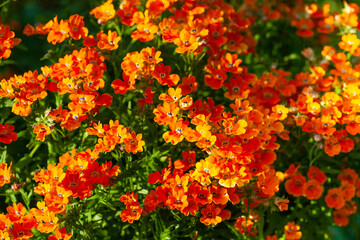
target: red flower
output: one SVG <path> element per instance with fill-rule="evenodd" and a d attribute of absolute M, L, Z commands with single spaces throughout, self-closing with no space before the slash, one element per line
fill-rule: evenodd
<path fill-rule="evenodd" d="M 222 219 L 219 215 L 221 211 L 221 209 L 215 206 L 217 205 L 213 204 L 208 204 L 206 207 L 201 210 L 201 212 L 203 215 L 204 216 L 200 218 L 200 221 L 206 225 L 213 224 L 211 225 L 216 225 L 222 221 Z"/>
<path fill-rule="evenodd" d="M 300 230 L 300 226 L 295 224 L 295 222 L 290 222 L 284 227 L 285 231 L 285 236 L 286 240 L 293 240 L 300 239 L 302 236 L 302 234 Z"/>
<path fill-rule="evenodd" d="M 70 233 L 66 233 L 66 229 L 64 228 L 60 228 L 62 229 L 56 229 L 55 231 L 55 235 L 53 235 L 49 236 L 49 240 L 69 240 L 71 238 L 72 234 Z"/>
<path fill-rule="evenodd" d="M 143 211 L 142 207 L 140 207 L 139 203 L 135 203 L 137 204 L 128 205 L 126 208 L 126 210 L 124 210 L 120 213 L 121 219 L 124 222 L 129 221 L 127 222 L 131 223 L 135 220 L 137 220 L 141 217 L 142 209 Z"/>
<path fill-rule="evenodd" d="M 50 134 L 50 128 L 44 124 L 41 123 L 39 124 L 34 128 L 33 132 L 37 135 L 36 138 L 37 139 L 41 140 L 39 141 L 44 141 L 45 137 Z"/>
<path fill-rule="evenodd" d="M 286 181 L 285 184 L 285 188 L 288 193 L 291 194 L 296 197 L 302 196 L 304 192 L 304 185 L 306 180 L 305 177 L 300 174 L 294 174 L 296 175 L 291 176 L 291 178 Z"/>
<path fill-rule="evenodd" d="M 77 14 L 70 16 L 69 20 L 70 36 L 71 37 L 76 40 L 78 40 L 81 38 L 85 39 L 87 37 L 88 33 L 88 29 L 85 27 L 84 26 L 83 16 L 80 16 Z"/>
<path fill-rule="evenodd" d="M 312 179 L 308 181 L 304 184 L 304 193 L 309 200 L 318 199 L 320 198 L 324 190 L 324 189 L 316 179 Z"/>
<path fill-rule="evenodd" d="M 24 240 L 25 239 L 29 239 L 34 235 L 30 232 L 31 228 L 26 228 L 25 224 L 23 225 L 20 223 L 14 223 L 13 228 L 10 230 L 13 236 L 12 235 L 12 239 L 20 239 Z"/>
<path fill-rule="evenodd" d="M 112 32 L 109 29 L 108 34 L 103 33 L 103 31 L 100 31 L 97 35 L 98 43 L 97 41 L 97 46 L 101 49 L 114 50 L 118 48 L 118 43 L 121 39 L 120 35 L 119 37 L 116 31 Z"/>
<path fill-rule="evenodd" d="M 343 193 L 341 189 L 337 188 L 334 188 L 329 190 L 325 198 L 325 201 L 328 207 L 330 208 L 341 209 L 345 204 L 344 194 Z"/>
<path fill-rule="evenodd" d="M 314 179 L 315 180 L 320 184 L 324 184 L 327 178 L 323 171 L 322 172 L 319 168 L 312 166 L 309 170 L 307 174 L 310 179 Z"/>
<path fill-rule="evenodd" d="M 16 133 L 12 131 L 14 131 L 14 126 L 7 123 L 4 125 L 0 124 L 0 142 L 7 144 L 9 144 L 13 141 L 16 141 L 18 137 Z"/>
<path fill-rule="evenodd" d="M 0 187 L 1 187 L 5 184 L 11 183 L 10 182 L 11 174 L 11 170 L 10 170 L 12 163 L 12 161 L 8 167 L 7 164 L 8 163 L 1 163 L 0 166 Z"/>

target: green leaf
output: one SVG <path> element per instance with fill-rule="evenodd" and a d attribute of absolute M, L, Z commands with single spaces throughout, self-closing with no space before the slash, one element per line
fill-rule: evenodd
<path fill-rule="evenodd" d="M 13 105 L 13 100 L 11 100 L 8 98 L 2 98 L 0 105 L 0 107 L 4 108 L 8 107 L 6 108 L 11 108 Z M 10 114 L 10 111 L 9 112 Z"/>
<path fill-rule="evenodd" d="M 326 173 L 334 174 L 338 174 L 342 173 L 342 171 L 338 169 L 334 169 L 329 168 L 322 170 Z"/>
<path fill-rule="evenodd" d="M 353 151 L 349 153 L 349 157 L 353 159 L 360 159 L 360 152 L 354 151 Z"/>
<path fill-rule="evenodd" d="M 7 191 L 6 189 L 6 193 L 5 191 L 7 197 L 9 197 L 12 202 L 17 202 L 16 194 L 17 193 L 12 190 L 12 189 L 8 189 Z"/>
<path fill-rule="evenodd" d="M 7 151 L 6 148 L 2 153 L 0 159 L 0 163 L 6 163 L 6 159 Z"/>
<path fill-rule="evenodd" d="M 17 62 L 13 60 L 6 60 L 1 62 L 0 63 L 0 68 L 2 66 L 16 64 Z"/>
<path fill-rule="evenodd" d="M 116 208 L 112 206 L 109 202 L 101 200 L 100 199 L 99 203 L 104 205 L 111 209 L 111 210 L 116 211 Z"/>
<path fill-rule="evenodd" d="M 25 193 L 24 189 L 20 189 L 19 191 L 21 194 L 23 200 L 28 210 L 29 208 L 30 210 L 30 196 L 31 198 L 33 191 L 32 193 L 32 189 L 28 195 Z"/>

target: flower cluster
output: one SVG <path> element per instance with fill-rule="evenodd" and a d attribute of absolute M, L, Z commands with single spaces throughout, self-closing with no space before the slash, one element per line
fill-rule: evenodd
<path fill-rule="evenodd" d="M 0 214 L 0 238 L 7 240 L 46 236 L 51 240 L 83 236 L 97 227 L 96 222 L 100 219 L 103 226 L 113 226 L 114 216 L 120 220 L 121 234 L 135 234 L 127 224 L 142 224 L 140 237 L 164 238 L 169 228 L 178 233 L 184 224 L 191 223 L 184 236 L 197 235 L 199 229 L 222 228 L 223 222 L 231 222 L 226 227 L 247 238 L 264 237 L 268 240 L 308 238 L 311 234 L 307 229 L 315 220 L 292 213 L 300 206 L 315 216 L 319 210 L 337 226 L 347 226 L 350 221 L 349 216 L 356 214 L 360 191 L 359 164 L 354 160 L 359 159 L 360 109 L 360 40 L 358 36 L 360 25 L 358 4 L 344 2 L 341 12 L 330 9 L 330 5 L 305 4 L 303 0 L 287 3 L 276 1 L 247 0 L 231 4 L 223 0 L 210 1 L 174 0 L 120 1 L 109 0 L 89 11 L 94 28 L 85 27 L 84 17 L 76 14 L 66 19 L 55 18 L 37 26 L 26 25 L 23 32 L 26 36 L 45 35 L 51 49 L 45 56 L 53 63 L 0 81 L 0 105 L 7 113 L 0 117 L 0 135 L 0 188 L 13 181 L 17 184 L 6 191 L 6 213 Z M 305 48 L 273 62 L 274 51 L 269 54 L 265 43 L 274 33 L 261 29 L 263 21 L 270 28 L 283 24 L 294 40 L 314 39 L 314 43 L 304 41 Z M 0 60 L 9 58 L 11 48 L 19 43 L 10 28 L 0 25 Z M 21 175 L 20 170 L 28 165 L 36 183 L 30 184 L 31 180 Z M 13 164 L 19 154 L 13 149 L 20 145 L 29 149 L 19 161 Z M 45 162 L 29 163 L 37 152 L 40 158 L 49 157 Z M 33 192 L 37 194 L 36 207 L 32 208 L 30 198 Z M 286 215 L 280 228 L 272 223 Z M 88 218 L 77 225 L 75 218 Z M 294 58 L 301 67 L 288 63 Z M 20 191 L 23 202 L 13 192 Z M 120 214 L 104 215 L 115 210 Z M 155 228 L 143 227 L 155 223 Z M 209 233 L 208 238 L 218 237 Z"/>
<path fill-rule="evenodd" d="M 27 239 L 33 236 L 31 229 L 36 228 L 39 232 L 48 233 L 55 231 L 55 235 L 48 238 L 51 239 L 70 238 L 71 234 L 67 233 L 65 229 L 59 229 L 59 219 L 55 214 L 67 214 L 66 207 L 70 202 L 70 198 L 78 198 L 83 199 L 90 196 L 95 184 L 100 184 L 106 187 L 112 184 L 112 179 L 118 175 L 120 171 L 118 166 L 112 166 L 112 162 L 107 162 L 101 165 L 97 162 L 98 152 L 89 150 L 80 152 L 76 152 L 74 148 L 71 154 L 67 153 L 60 157 L 58 164 L 49 164 L 46 170 L 42 169 L 34 176 L 35 180 L 38 184 L 34 190 L 37 194 L 44 196 L 44 201 L 38 202 L 37 207 L 29 209 L 28 213 L 21 203 L 13 203 L 13 207 L 7 207 L 8 213 L 0 220 L 5 228 L 0 230 L 11 233 L 14 239 Z"/>
<path fill-rule="evenodd" d="M 8 26 L 6 28 L 4 25 L 0 25 L 0 60 L 9 58 L 11 54 L 11 50 L 14 46 L 18 45 L 21 41 L 20 39 L 16 38 L 14 38 L 15 34 Z"/>
<path fill-rule="evenodd" d="M 25 35 L 29 36 L 37 34 L 47 35 L 47 41 L 53 44 L 62 43 L 66 39 L 70 37 L 75 40 L 83 39 L 87 37 L 89 31 L 84 25 L 83 16 L 76 14 L 70 17 L 70 18 L 66 20 L 62 20 L 61 18 L 60 23 L 57 16 L 54 17 L 54 19 L 45 24 L 39 24 L 36 28 L 28 24 L 25 28 L 23 32 Z"/>

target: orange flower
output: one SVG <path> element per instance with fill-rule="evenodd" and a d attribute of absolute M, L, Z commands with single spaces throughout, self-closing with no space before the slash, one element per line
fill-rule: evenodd
<path fill-rule="evenodd" d="M 336 121 L 331 118 L 333 117 L 329 116 L 324 116 L 324 114 L 321 118 L 317 118 L 315 122 L 315 131 L 320 134 L 325 134 L 331 136 L 336 130 L 336 128 L 334 126 L 336 125 Z"/>
<path fill-rule="evenodd" d="M 147 63 L 149 65 L 154 65 L 159 63 L 163 61 L 162 57 L 161 59 L 160 57 L 161 53 L 160 51 L 156 51 L 154 47 L 149 47 L 142 49 L 140 52 L 145 63 Z"/>
<path fill-rule="evenodd" d="M 130 76 L 123 72 L 123 80 L 117 79 L 112 82 L 111 86 L 116 94 L 124 94 L 128 91 L 132 91 L 136 89 L 135 84 L 135 77 L 134 75 Z"/>
<path fill-rule="evenodd" d="M 60 43 L 63 42 L 66 38 L 70 37 L 69 36 L 70 29 L 68 21 L 66 19 L 65 21 L 61 19 L 59 24 L 57 16 L 55 16 L 54 20 L 49 21 L 45 26 L 44 28 L 49 30 L 48 37 L 47 35 L 47 40 L 48 42 L 53 44 L 54 46 L 56 43 Z"/>
<path fill-rule="evenodd" d="M 274 236 L 267 235 L 266 238 L 266 240 L 278 240 L 277 235 L 272 235 Z"/>
<path fill-rule="evenodd" d="M 212 175 L 216 175 L 219 171 L 219 169 L 215 168 L 212 164 L 207 161 L 203 160 L 200 160 L 200 162 L 197 162 L 195 171 L 192 172 L 191 175 L 194 179 L 204 185 L 208 185 L 211 183 L 210 176 L 211 176 L 210 173 L 211 171 Z"/>
<path fill-rule="evenodd" d="M 159 202 L 157 193 L 153 190 L 152 190 L 149 192 L 151 193 L 146 195 L 144 200 L 144 204 L 146 211 L 152 211 L 156 210 L 157 206 Z"/>
<path fill-rule="evenodd" d="M 190 73 L 188 77 L 183 77 L 182 80 L 182 84 L 179 84 L 178 88 L 179 87 L 181 88 L 183 96 L 184 95 L 186 95 L 192 92 L 197 92 L 198 82 L 196 82 L 195 76 L 191 76 Z"/>
<path fill-rule="evenodd" d="M 10 230 L 10 231 L 12 235 L 12 239 L 22 239 L 20 240 L 30 239 L 32 236 L 33 238 L 33 233 L 31 233 L 32 226 L 28 224 L 14 223 L 13 227 Z"/>
<path fill-rule="evenodd" d="M 296 197 L 302 196 L 304 193 L 304 185 L 306 180 L 305 177 L 300 174 L 294 174 L 296 175 L 292 175 L 290 179 L 288 179 L 285 183 L 285 188 L 288 193 Z"/>
<path fill-rule="evenodd" d="M 349 218 L 347 213 L 346 215 L 346 212 L 342 210 L 335 210 L 337 211 L 333 211 L 333 220 L 335 224 L 341 227 L 343 226 L 347 226 L 349 223 Z"/>
<path fill-rule="evenodd" d="M 323 56 L 328 60 L 331 60 L 332 56 L 334 56 L 337 52 L 335 48 L 330 46 L 324 46 L 322 51 L 321 54 Z"/>
<path fill-rule="evenodd" d="M 7 122 L 5 125 L 0 124 L 0 142 L 7 144 L 9 144 L 13 141 L 16 141 L 18 137 L 16 133 L 14 132 L 13 132 L 15 127 L 13 125 L 9 125 Z"/>
<path fill-rule="evenodd" d="M 304 193 L 306 197 L 310 200 L 312 200 L 319 199 L 321 196 L 324 190 L 324 189 L 320 184 L 319 182 L 314 179 L 312 179 L 308 181 L 304 184 Z"/>
<path fill-rule="evenodd" d="M 164 93 L 161 93 L 159 97 L 159 100 L 161 100 L 165 102 L 170 102 L 176 103 L 180 100 L 182 96 L 182 92 L 181 88 L 177 87 L 176 89 L 172 88 L 169 88 L 168 90 L 168 94 Z"/>
<path fill-rule="evenodd" d="M 354 141 L 352 139 L 348 138 L 346 138 L 347 134 L 347 132 L 343 129 L 340 130 L 335 132 L 334 134 L 338 139 L 339 143 L 341 147 L 341 152 L 350 152 L 354 147 Z"/>
<path fill-rule="evenodd" d="M 183 152 L 182 155 L 184 159 L 177 159 L 174 163 L 174 168 L 176 169 L 180 169 L 184 171 L 188 170 L 191 167 L 195 166 L 196 160 L 195 151 L 190 151 L 188 152 Z"/>
<path fill-rule="evenodd" d="M 355 114 L 351 114 L 346 117 L 344 117 L 344 122 L 346 125 L 346 127 L 345 128 L 348 133 L 352 135 L 358 135 L 356 134 L 360 133 L 360 116 Z M 353 107 L 353 105 L 350 106 Z"/>
<path fill-rule="evenodd" d="M 242 216 L 237 218 L 236 217 L 236 221 L 234 225 L 235 229 L 239 231 L 242 234 L 244 234 L 246 230 L 246 232 L 248 236 L 254 236 L 257 232 L 258 230 L 253 226 L 255 222 L 250 219 L 245 217 L 246 216 Z"/>
<path fill-rule="evenodd" d="M 326 196 L 325 197 L 325 201 L 328 207 L 330 208 L 341 209 L 345 204 L 344 194 L 343 193 L 341 189 L 337 188 L 332 188 L 334 189 L 329 189 Z"/>
<path fill-rule="evenodd" d="M 6 59 L 10 57 L 11 51 L 10 49 L 14 46 L 20 43 L 21 41 L 20 39 L 14 38 L 15 35 L 13 31 L 12 30 L 11 32 L 9 27 L 4 27 L 4 25 L 0 25 L 0 59 Z"/>
<path fill-rule="evenodd" d="M 335 20 L 334 16 L 327 16 L 327 17 L 323 19 L 318 22 L 318 25 L 316 29 L 319 33 L 323 33 L 327 34 L 333 32 L 335 28 Z"/>
<path fill-rule="evenodd" d="M 278 207 L 280 211 L 284 211 L 288 210 L 288 206 L 289 200 L 287 199 L 280 199 L 279 197 L 275 197 L 275 198 L 274 202 L 277 207 Z"/>
<path fill-rule="evenodd" d="M 341 24 L 345 26 L 357 27 L 358 25 L 358 13 L 357 13 L 354 11 L 349 11 L 349 6 L 345 1 L 345 7 L 347 7 L 347 9 L 345 8 L 343 12 L 339 15 L 340 21 Z"/>
<path fill-rule="evenodd" d="M 226 205 L 229 199 L 229 197 L 227 193 L 227 189 L 218 185 L 212 185 L 209 190 L 212 195 L 212 200 L 215 204 Z"/>
<path fill-rule="evenodd" d="M 18 203 L 13 202 L 13 206 L 8 206 L 6 209 L 9 215 L 8 216 L 9 219 L 13 222 L 20 222 L 25 216 L 27 210 L 26 209 L 21 202 L 17 204 Z"/>
<path fill-rule="evenodd" d="M 249 107 L 250 104 L 248 100 L 244 100 L 242 103 L 241 99 L 237 98 L 235 101 L 235 104 L 230 104 L 230 106 L 234 111 L 235 114 L 239 116 L 244 117 L 253 109 L 250 105 Z"/>
<path fill-rule="evenodd" d="M 342 170 L 343 172 L 338 175 L 337 178 L 338 179 L 343 182 L 346 182 L 352 185 L 355 185 L 356 181 L 357 180 L 359 176 L 354 169 L 348 168 Z"/>
<path fill-rule="evenodd" d="M 137 26 L 137 31 L 136 29 L 133 33 L 132 31 L 131 38 L 134 40 L 139 40 L 142 42 L 147 42 L 153 40 L 158 30 L 158 26 L 152 23 L 152 21 L 148 21 L 150 22 L 139 23 Z"/>
<path fill-rule="evenodd" d="M 315 102 L 310 102 L 307 106 L 307 108 L 308 112 L 314 115 L 318 115 L 321 111 L 321 108 L 319 103 Z"/>
<path fill-rule="evenodd" d="M 169 42 L 173 43 L 175 39 L 177 39 L 179 36 L 179 30 L 175 29 L 177 28 L 177 24 L 174 18 L 164 18 L 159 24 L 159 29 L 160 27 L 162 37 L 165 42 Z"/>
<path fill-rule="evenodd" d="M 132 26 L 136 23 L 135 22 L 133 17 L 136 12 L 138 12 L 138 10 L 134 3 L 132 2 L 134 1 L 125 1 L 120 4 L 120 8 L 116 13 L 121 19 L 121 23 L 128 26 Z"/>
<path fill-rule="evenodd" d="M 288 169 L 284 172 L 284 179 L 289 178 L 287 177 L 291 177 L 296 174 L 298 170 L 301 166 L 302 165 L 297 165 L 291 164 Z"/>
<path fill-rule="evenodd" d="M 187 51 L 193 52 L 198 48 L 199 44 L 197 41 L 197 40 L 196 36 L 192 35 L 185 29 L 184 29 L 180 31 L 179 38 L 175 39 L 174 42 L 178 47 L 174 50 L 178 53 L 180 53 L 189 52 Z"/>
<path fill-rule="evenodd" d="M 272 110 L 273 111 L 271 115 L 273 117 L 277 120 L 280 120 L 281 121 L 286 119 L 287 117 L 288 112 L 289 114 L 289 109 L 282 105 L 277 105 L 273 107 Z"/>
<path fill-rule="evenodd" d="M 46 125 L 41 123 L 36 126 L 35 127 L 33 131 L 37 136 L 36 135 L 36 139 L 38 139 L 43 142 L 46 136 L 50 134 L 50 128 Z"/>
<path fill-rule="evenodd" d="M 292 24 L 298 28 L 298 29 L 296 32 L 299 36 L 304 37 L 311 37 L 315 34 L 314 33 L 311 29 L 315 28 L 314 27 L 314 24 L 312 20 L 308 18 L 302 18 L 299 20 L 294 20 L 293 19 Z"/>
<path fill-rule="evenodd" d="M 135 153 L 144 151 L 143 150 L 143 145 L 144 147 L 145 143 L 142 139 L 142 135 L 141 133 L 136 135 L 137 134 L 133 131 L 130 135 L 130 132 L 127 133 L 127 137 L 124 140 L 125 145 L 126 143 L 126 148 L 124 149 L 128 152 L 131 152 L 135 154 Z"/>
<path fill-rule="evenodd" d="M 80 109 L 76 109 L 76 111 L 69 111 L 64 121 L 62 121 L 60 125 L 63 129 L 64 128 L 69 131 L 72 131 L 80 127 L 81 126 L 81 122 L 88 118 L 88 115 L 85 114 L 78 110 L 81 110 L 81 107 Z"/>
<path fill-rule="evenodd" d="M 71 171 L 68 169 L 65 177 L 61 183 L 65 190 L 70 191 L 72 192 L 72 196 L 75 197 L 79 197 L 80 199 L 84 199 L 85 197 L 89 197 L 93 188 L 94 187 L 90 184 L 88 182 L 82 175 L 83 174 L 78 171 Z M 85 163 L 86 160 L 82 162 Z M 72 167 L 73 168 L 75 169 L 76 168 Z"/>
<path fill-rule="evenodd" d="M 194 35 L 197 37 L 205 37 L 208 35 L 208 31 L 205 27 L 204 21 L 198 18 L 194 20 L 193 16 L 192 18 L 191 16 L 188 21 L 188 25 L 185 25 L 184 28 L 186 30 L 192 35 Z"/>
<path fill-rule="evenodd" d="M 80 16 L 77 14 L 70 16 L 69 21 L 69 26 L 70 32 L 69 30 L 70 37 L 71 37 L 76 40 L 78 40 L 82 38 L 84 39 L 87 37 L 88 33 L 88 29 L 85 27 L 84 26 L 83 16 Z"/>
<path fill-rule="evenodd" d="M 355 196 L 356 188 L 355 190 L 355 185 L 351 184 L 350 184 L 347 182 L 342 182 L 340 188 L 343 193 L 345 201 L 351 201 L 351 199 Z"/>
<path fill-rule="evenodd" d="M 171 195 L 169 196 L 167 202 L 166 200 L 165 205 L 170 207 L 171 210 L 175 209 L 175 208 L 180 211 L 181 211 L 188 206 L 187 195 L 185 195 L 185 192 L 182 188 L 181 190 L 175 191 L 173 190 Z"/>
<path fill-rule="evenodd" d="M 340 154 L 341 150 L 341 146 L 338 141 L 338 140 L 335 136 L 331 136 L 330 138 L 325 141 L 325 147 L 324 149 L 327 154 L 332 157 L 336 155 Z"/>
<path fill-rule="evenodd" d="M 207 204 L 206 207 L 201 210 L 201 213 L 204 215 L 200 218 L 200 222 L 201 222 L 206 225 L 211 225 L 209 224 L 216 225 L 222 221 L 222 219 L 219 215 L 221 211 L 221 209 L 215 206 L 217 205 L 214 204 Z"/>
<path fill-rule="evenodd" d="M 67 115 L 68 111 L 69 110 L 64 109 L 63 110 L 61 105 L 58 109 L 53 109 L 49 114 L 50 117 L 56 122 L 60 122 L 64 121 Z"/>
<path fill-rule="evenodd" d="M 354 52 L 358 47 L 360 44 L 360 39 L 358 39 L 356 34 L 354 34 L 348 33 L 347 35 L 343 35 L 341 39 L 343 40 L 338 44 L 340 48 L 351 53 L 355 53 Z"/>
<path fill-rule="evenodd" d="M 70 239 L 72 235 L 71 233 L 67 233 L 65 228 L 58 229 L 58 227 L 55 231 L 55 235 L 53 235 L 49 236 L 49 240 L 68 240 Z"/>
<path fill-rule="evenodd" d="M 279 189 L 279 180 L 275 173 L 275 170 L 271 170 L 269 171 L 263 172 L 262 171 L 258 177 L 258 181 L 257 184 L 258 186 L 261 190 L 263 194 L 270 197 L 274 195 Z"/>
<path fill-rule="evenodd" d="M 42 220 L 37 227 L 37 229 L 41 232 L 45 233 L 49 233 L 55 230 L 58 226 L 58 217 L 56 217 L 54 212 L 48 212 L 44 214 L 41 220 Z"/>
<path fill-rule="evenodd" d="M 82 112 L 88 112 L 94 108 L 95 106 L 95 101 L 94 103 L 95 95 L 91 94 L 82 94 L 81 92 L 78 94 L 70 94 L 70 96 L 69 97 L 72 102 L 69 103 L 68 106 L 70 110 L 75 111 L 80 110 L 80 108 Z"/>
<path fill-rule="evenodd" d="M 124 203 L 126 205 L 130 205 L 135 203 L 138 202 L 138 194 L 134 194 L 134 192 L 127 192 L 127 193 L 121 196 L 119 200 L 120 201 Z"/>
<path fill-rule="evenodd" d="M 245 83 L 243 78 L 241 77 L 232 78 L 234 77 L 230 78 L 228 83 L 224 83 L 224 86 L 230 91 L 226 92 L 225 92 L 224 96 L 232 100 L 236 98 L 240 98 L 244 99 L 248 98 L 249 92 L 250 92 L 249 85 L 248 83 Z"/>
<path fill-rule="evenodd" d="M 10 240 L 10 238 L 9 233 L 5 230 L 0 230 L 0 239 L 6 240 Z"/>
<path fill-rule="evenodd" d="M 209 31 L 208 38 L 208 42 L 210 45 L 214 45 L 217 47 L 219 47 L 223 45 L 227 42 L 227 38 L 224 36 L 226 32 L 227 28 L 225 27 L 220 23 L 215 23 L 217 24 L 210 24 L 208 27 Z M 233 51 L 240 52 L 239 49 L 230 50 Z M 244 43 L 241 41 L 239 41 L 239 44 Z M 240 40 L 243 40 L 242 37 L 240 37 Z M 247 50 L 247 46 L 243 48 L 246 48 Z M 227 47 L 228 47 L 229 50 L 229 44 Z M 239 37 L 238 39 L 235 40 L 239 40 Z"/>
<path fill-rule="evenodd" d="M 153 93 L 155 93 L 155 91 L 152 91 L 152 87 L 149 86 L 144 92 L 144 97 L 146 97 L 138 100 L 138 104 L 144 111 L 145 105 L 147 103 L 153 104 Z"/>
<path fill-rule="evenodd" d="M 1 163 L 0 166 L 0 187 L 4 186 L 6 184 L 10 183 L 11 175 L 11 169 L 12 161 L 8 167 L 7 163 Z"/>
<path fill-rule="evenodd" d="M 311 166 L 308 171 L 307 176 L 311 179 L 313 179 L 320 183 L 321 185 L 325 183 L 326 179 L 327 179 L 325 173 L 318 168 L 313 166 Z"/>
<path fill-rule="evenodd" d="M 165 132 L 163 135 L 164 140 L 167 142 L 171 142 L 171 144 L 175 145 L 182 141 L 187 133 L 188 129 L 187 125 L 190 123 L 187 121 L 183 121 L 183 119 L 181 118 L 176 121 L 175 119 L 169 124 L 171 131 Z"/>
<path fill-rule="evenodd" d="M 93 15 L 98 19 L 98 23 L 101 24 L 106 22 L 111 19 L 115 17 L 115 11 L 114 7 L 112 3 L 113 0 L 108 0 L 102 5 L 97 7 L 90 11 L 90 15 Z"/>
<path fill-rule="evenodd" d="M 284 226 L 285 232 L 285 236 L 286 240 L 292 240 L 301 239 L 302 235 L 302 232 L 300 230 L 300 226 L 295 224 L 295 222 L 290 222 L 286 225 Z"/>
<path fill-rule="evenodd" d="M 158 18 L 164 11 L 170 7 L 170 1 L 166 0 L 149 0 L 147 1 L 145 6 L 148 11 L 149 9 L 149 16 L 151 16 L 151 18 Z"/>
<path fill-rule="evenodd" d="M 220 68 L 220 66 L 219 64 L 219 68 L 209 67 L 206 69 L 210 74 L 205 75 L 205 79 L 204 80 L 205 84 L 213 89 L 219 89 L 222 87 L 223 83 L 227 78 L 226 72 L 224 69 Z M 240 88 L 238 86 L 237 88 L 237 92 L 240 92 Z M 230 82 L 229 86 L 232 86 L 229 88 L 232 88 L 233 83 L 232 85 Z M 232 98 L 232 99 L 236 98 L 236 96 Z"/>
<path fill-rule="evenodd" d="M 175 103 L 170 103 L 164 102 L 164 104 L 162 105 L 158 105 L 157 107 L 153 112 L 155 115 L 154 121 L 158 123 L 160 125 L 167 125 L 171 123 L 177 119 L 177 114 L 179 111 L 180 110 Z"/>
<path fill-rule="evenodd" d="M 137 204 L 132 204 L 127 206 L 126 209 L 127 210 L 124 210 L 120 213 L 121 219 L 124 222 L 129 221 L 127 222 L 131 223 L 135 220 L 139 220 L 141 216 L 142 210 L 143 210 L 142 207 L 140 207 L 139 203 L 135 203 Z"/>
<path fill-rule="evenodd" d="M 103 33 L 103 31 L 100 31 L 97 35 L 97 41 L 98 39 L 97 46 L 101 49 L 114 50 L 118 48 L 118 43 L 121 39 L 120 35 L 119 37 L 116 31 L 112 32 L 109 29 L 108 34 Z"/>
<path fill-rule="evenodd" d="M 242 61 L 243 60 L 239 59 L 237 54 L 226 53 L 225 56 L 220 58 L 223 67 L 229 72 L 231 72 L 235 74 L 240 74 L 242 71 L 242 67 L 239 67 L 239 65 Z"/>
<path fill-rule="evenodd" d="M 151 73 L 158 81 L 161 85 L 168 85 L 169 87 L 174 86 L 176 86 L 180 79 L 178 75 L 176 74 L 171 74 L 170 76 L 171 68 L 170 66 L 164 66 L 163 62 L 158 65 L 155 65 L 154 71 Z"/>
<path fill-rule="evenodd" d="M 179 104 L 180 109 L 184 110 L 188 110 L 193 104 L 193 100 L 191 96 L 187 95 L 186 96 L 180 99 Z"/>

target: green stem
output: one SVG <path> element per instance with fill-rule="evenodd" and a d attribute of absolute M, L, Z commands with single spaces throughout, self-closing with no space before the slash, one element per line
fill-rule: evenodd
<path fill-rule="evenodd" d="M 0 3 L 0 8 L 4 7 L 4 6 L 10 2 L 10 0 L 6 0 L 6 1 L 1 4 Z"/>
<path fill-rule="evenodd" d="M 39 143 L 36 145 L 35 146 L 31 152 L 30 152 L 29 156 L 32 157 L 33 157 L 33 156 L 39 147 L 40 147 L 41 143 Z"/>

